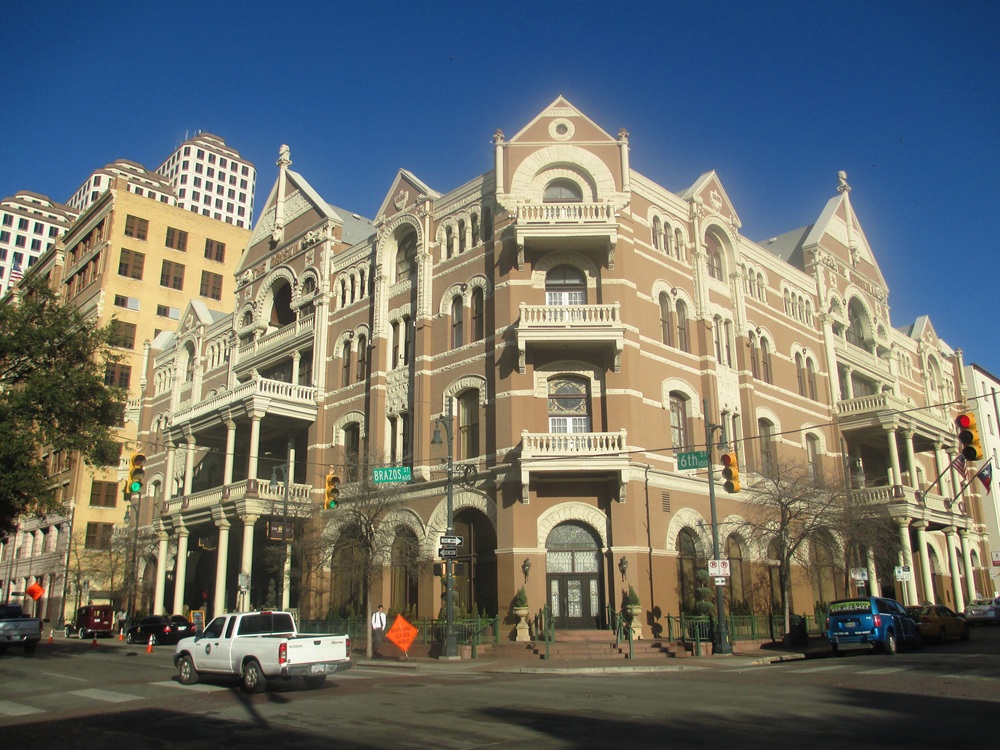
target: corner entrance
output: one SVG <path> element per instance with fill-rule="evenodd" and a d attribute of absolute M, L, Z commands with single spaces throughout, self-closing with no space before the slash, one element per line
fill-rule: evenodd
<path fill-rule="evenodd" d="M 557 628 L 566 629 L 591 629 L 601 627 L 603 618 L 604 597 L 600 579 L 600 547 L 597 536 L 590 528 L 579 522 L 566 522 L 555 527 L 546 540 L 546 564 L 548 603 Z"/>

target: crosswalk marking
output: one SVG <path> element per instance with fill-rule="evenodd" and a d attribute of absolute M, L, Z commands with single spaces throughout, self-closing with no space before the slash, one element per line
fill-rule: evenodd
<path fill-rule="evenodd" d="M 839 664 L 837 665 L 831 665 L 794 670 L 797 672 L 802 673 L 810 673 L 841 670 L 848 666 L 843 664 Z"/>
<path fill-rule="evenodd" d="M 185 685 L 173 680 L 164 681 L 149 683 L 156 686 L 179 688 L 185 690 L 197 692 L 213 692 L 229 690 L 226 686 L 200 683 L 191 685 Z"/>
<path fill-rule="evenodd" d="M 120 703 L 140 699 L 140 696 L 133 695 L 98 689 L 86 689 L 77 691 L 70 691 L 70 694 L 92 699 L 97 700 L 114 703 Z"/>
<path fill-rule="evenodd" d="M 0 701 L 0 714 L 8 716 L 21 716 L 44 712 L 43 710 L 20 704 L 8 701 Z"/>
<path fill-rule="evenodd" d="M 869 675 L 877 675 L 888 674 L 903 671 L 905 667 L 885 667 L 875 669 L 863 670 L 859 671 L 858 674 Z"/>

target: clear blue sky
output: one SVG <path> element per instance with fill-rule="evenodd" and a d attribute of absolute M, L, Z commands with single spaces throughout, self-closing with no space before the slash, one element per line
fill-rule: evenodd
<path fill-rule="evenodd" d="M 988 2 L 602 2 L 275 3 L 246 0 L 239 2 L 34 2 L 6 6 L 0 31 L 0 134 L 0 197 L 27 188 L 65 201 L 92 170 L 122 156 L 154 169 L 188 134 L 200 129 L 219 134 L 258 166 L 258 204 L 274 182 L 279 144 L 289 144 L 294 165 L 328 202 L 372 217 L 399 167 L 409 169 L 435 189 L 446 191 L 491 168 L 490 135 L 500 127 L 509 137 L 561 93 L 611 134 L 624 126 L 630 133 L 632 168 L 674 191 L 685 189 L 702 173 L 715 168 L 741 216 L 744 235 L 757 241 L 811 223 L 836 190 L 838 169 L 847 171 L 856 210 L 889 285 L 892 322 L 900 327 L 927 313 L 941 337 L 998 376 L 1000 357 L 990 321 L 996 314 L 996 217 L 1000 194 L 1000 57 L 995 37 L 1000 21 L 1000 3 Z"/>

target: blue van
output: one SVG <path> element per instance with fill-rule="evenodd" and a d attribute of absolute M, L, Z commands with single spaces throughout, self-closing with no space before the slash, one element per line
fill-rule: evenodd
<path fill-rule="evenodd" d="M 836 656 L 849 649 L 875 649 L 889 655 L 896 654 L 899 644 L 908 644 L 918 648 L 923 644 L 917 624 L 900 603 L 892 599 L 877 597 L 869 597 L 835 601 L 830 604 L 826 625 L 828 639 Z"/>

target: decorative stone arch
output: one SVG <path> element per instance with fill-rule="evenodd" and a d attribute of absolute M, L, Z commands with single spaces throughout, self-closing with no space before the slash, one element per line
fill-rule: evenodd
<path fill-rule="evenodd" d="M 588 257 L 580 253 L 570 252 L 557 252 L 555 253 L 547 253 L 534 267 L 531 278 L 532 287 L 544 289 L 548 272 L 559 265 L 568 265 L 578 268 L 585 273 L 586 284 L 588 289 L 596 289 L 598 274 L 597 265 Z"/>
<path fill-rule="evenodd" d="M 435 236 L 435 241 L 439 249 L 438 263 L 455 257 L 458 253 L 457 232 L 458 234 L 458 223 L 457 216 L 451 215 L 442 220 L 437 229 Z M 452 235 L 456 242 L 455 250 L 453 255 L 449 257 L 447 254 L 447 236 L 450 228 Z"/>
<path fill-rule="evenodd" d="M 347 425 L 356 423 L 359 424 L 359 429 L 362 439 L 366 434 L 366 424 L 364 412 L 359 411 L 352 411 L 343 415 L 336 420 L 333 425 L 332 446 L 340 446 L 344 445 L 344 431 Z"/>
<path fill-rule="evenodd" d="M 470 299 L 472 290 L 478 288 L 483 290 L 484 295 L 484 299 L 492 296 L 492 286 L 487 277 L 481 274 L 477 274 L 469 279 L 466 283 L 468 284 L 470 297 Z"/>
<path fill-rule="evenodd" d="M 252 302 L 248 301 L 239 307 L 234 316 L 234 324 L 238 335 L 246 335 L 260 328 L 258 317 L 258 312 L 259 306 Z M 244 322 L 248 317 L 249 314 L 248 322 Z"/>
<path fill-rule="evenodd" d="M 442 413 L 447 412 L 447 399 L 456 397 L 461 393 L 470 389 L 476 389 L 479 393 L 479 404 L 484 407 L 488 404 L 488 394 L 487 392 L 488 382 L 485 377 L 477 375 L 469 375 L 452 382 L 452 383 L 445 387 L 442 399 Z"/>
<path fill-rule="evenodd" d="M 558 375 L 569 375 L 584 378 L 590 380 L 591 397 L 601 392 L 602 383 L 601 376 L 603 370 L 583 361 L 571 360 L 561 360 L 536 368 L 534 372 L 534 398 L 548 399 L 548 383 L 551 378 Z"/>
<path fill-rule="evenodd" d="M 512 176 L 510 193 L 518 199 L 540 199 L 542 190 L 549 181 L 563 177 L 578 180 L 585 179 L 584 187 L 589 185 L 593 192 L 593 201 L 609 200 L 614 196 L 616 189 L 614 177 L 605 163 L 596 155 L 579 147 L 568 144 L 559 144 L 538 150 L 524 160 Z"/>
<path fill-rule="evenodd" d="M 676 512 L 671 520 L 666 533 L 664 550 L 668 557 L 677 557 L 677 538 L 682 529 L 689 528 L 694 532 L 697 539 L 699 550 L 706 558 L 710 557 L 712 552 L 711 527 L 700 513 L 691 508 L 681 508 Z"/>
<path fill-rule="evenodd" d="M 353 333 L 355 334 L 355 338 L 362 336 L 365 336 L 366 341 L 371 342 L 371 332 L 368 324 L 360 324 L 353 329 Z"/>
<path fill-rule="evenodd" d="M 672 392 L 679 392 L 683 394 L 687 397 L 689 405 L 689 418 L 693 419 L 697 419 L 701 418 L 699 395 L 699 391 L 682 378 L 672 377 L 664 379 L 661 383 L 661 407 L 666 410 L 670 410 L 670 398 L 669 394 Z"/>
<path fill-rule="evenodd" d="M 376 244 L 376 267 L 381 268 L 384 277 L 389 284 L 393 283 L 395 279 L 395 258 L 398 247 L 398 241 L 401 234 L 400 230 L 404 228 L 411 228 L 417 233 L 417 255 L 428 252 L 422 226 L 418 218 L 410 214 L 402 214 L 395 217 L 384 227 Z"/>
<path fill-rule="evenodd" d="M 418 542 L 421 554 L 426 559 L 437 559 L 437 536 L 433 535 L 429 541 L 426 527 L 418 516 L 411 508 L 394 508 L 387 513 L 380 522 L 378 533 L 380 537 L 379 552 L 374 562 L 384 567 L 391 565 L 392 546 L 398 529 L 402 526 L 413 532 Z"/>
<path fill-rule="evenodd" d="M 938 539 L 929 533 L 924 535 L 928 549 L 928 556 L 931 563 L 931 570 L 933 574 L 940 575 L 948 575 L 949 573 L 946 569 L 947 553 L 942 551 L 942 547 Z M 918 551 L 914 550 L 915 554 Z M 959 557 L 961 557 L 960 550 Z"/>
<path fill-rule="evenodd" d="M 318 269 L 314 266 L 309 266 L 300 273 L 298 284 L 293 287 L 292 292 L 292 307 L 298 309 L 319 295 L 320 291 L 320 281 L 321 277 Z M 315 288 L 313 292 L 306 297 L 303 290 L 308 279 L 312 279 L 315 283 Z"/>
<path fill-rule="evenodd" d="M 849 314 L 850 306 L 855 303 L 859 305 L 863 311 L 865 315 L 863 322 L 864 333 L 867 340 L 874 340 L 875 334 L 875 327 L 877 319 L 865 295 L 856 287 L 851 287 L 845 292 L 846 303 L 844 310 L 844 314 L 849 321 Z"/>
<path fill-rule="evenodd" d="M 730 228 L 717 217 L 708 216 L 703 224 L 701 241 L 707 249 L 709 235 L 714 236 L 719 242 L 723 258 L 723 280 L 728 279 L 739 270 L 739 260 L 737 251 L 738 243 Z"/>
<path fill-rule="evenodd" d="M 819 451 L 821 455 L 825 455 L 827 451 L 826 438 L 820 427 L 810 422 L 807 422 L 802 425 L 800 434 L 802 439 L 800 445 L 804 451 L 806 447 L 806 438 L 810 435 L 817 438 Z"/>
<path fill-rule="evenodd" d="M 547 539 L 554 528 L 560 524 L 569 521 L 578 521 L 591 527 L 599 536 L 601 543 L 602 553 L 608 549 L 608 532 L 609 518 L 600 509 L 582 502 L 574 501 L 568 501 L 557 505 L 544 511 L 539 517 L 536 523 L 536 533 L 537 549 L 541 552 L 545 552 Z"/>
<path fill-rule="evenodd" d="M 781 431 L 781 421 L 777 414 L 773 410 L 768 407 L 762 406 L 757 406 L 754 417 L 755 418 L 754 427 L 762 419 L 766 419 L 771 422 L 774 427 L 774 437 L 776 444 L 782 441 Z"/>
<path fill-rule="evenodd" d="M 451 314 L 451 304 L 455 297 L 462 297 L 462 307 L 469 307 L 471 303 L 471 286 L 466 282 L 459 282 L 449 286 L 441 296 L 439 303 L 438 315 L 445 318 Z"/>
<path fill-rule="evenodd" d="M 265 309 L 270 313 L 270 306 L 266 303 L 273 302 L 273 289 L 282 281 L 286 281 L 290 288 L 290 297 L 293 301 L 297 293 L 298 283 L 294 271 L 287 266 L 279 266 L 270 272 L 257 292 L 254 306 L 258 312 L 258 318 L 256 322 L 260 324 L 267 316 L 262 314 Z"/>
<path fill-rule="evenodd" d="M 461 510 L 469 508 L 478 510 L 486 516 L 495 532 L 497 527 L 497 510 L 495 500 L 478 491 L 466 489 L 460 489 L 455 487 L 452 504 L 454 514 Z M 423 538 L 422 555 L 428 558 L 437 558 L 438 537 L 447 531 L 447 499 L 443 497 L 433 511 L 426 525 L 426 533 Z"/>

